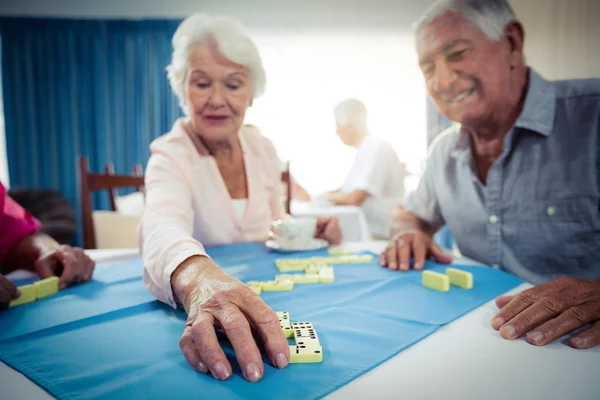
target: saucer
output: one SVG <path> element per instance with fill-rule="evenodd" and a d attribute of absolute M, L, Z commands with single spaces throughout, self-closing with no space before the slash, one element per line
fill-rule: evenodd
<path fill-rule="evenodd" d="M 266 240 L 266 246 L 275 251 L 286 253 L 305 251 L 317 250 L 325 248 L 329 246 L 329 244 L 326 240 L 322 239 L 317 239 L 315 238 L 305 245 L 307 246 L 298 247 L 300 246 L 288 247 L 282 247 L 279 243 L 274 240 Z"/>

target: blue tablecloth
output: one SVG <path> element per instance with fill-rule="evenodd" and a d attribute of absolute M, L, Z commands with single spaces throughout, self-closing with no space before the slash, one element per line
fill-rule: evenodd
<path fill-rule="evenodd" d="M 278 370 L 267 365 L 262 382 L 252 384 L 244 381 L 228 344 L 222 342 L 234 366 L 234 376 L 227 382 L 216 381 L 209 375 L 200 375 L 189 367 L 177 344 L 185 321 L 185 314 L 143 296 L 144 290 L 140 278 L 143 267 L 138 259 L 98 269 L 93 283 L 67 290 L 59 295 L 0 315 L 1 330 L 10 332 L 0 343 L 0 359 L 23 373 L 58 398 L 73 399 L 114 398 L 218 398 L 223 399 L 262 398 L 311 399 L 322 397 L 371 369 L 465 313 L 520 284 L 519 279 L 499 271 L 482 267 L 459 267 L 474 274 L 475 288 L 470 291 L 452 287 L 449 293 L 439 293 L 421 287 L 419 272 L 400 273 L 381 268 L 376 263 L 335 265 L 336 281 L 332 284 L 298 285 L 292 292 L 264 292 L 261 297 L 276 311 L 289 311 L 292 321 L 311 321 L 317 331 L 324 350 L 324 361 L 319 364 L 294 364 L 283 370 Z M 268 252 L 262 244 L 244 244 L 209 249 L 209 253 L 225 270 L 243 281 L 271 279 L 277 272 L 273 262 L 276 258 L 323 255 L 325 251 L 287 255 Z M 445 267 L 429 262 L 427 268 L 442 271 Z"/>

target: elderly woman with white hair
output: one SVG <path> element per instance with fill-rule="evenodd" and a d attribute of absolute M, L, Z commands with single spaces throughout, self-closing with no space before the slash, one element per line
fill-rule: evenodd
<path fill-rule="evenodd" d="M 232 368 L 218 342 L 215 328 L 222 328 L 232 344 L 245 378 L 254 382 L 260 380 L 265 370 L 260 352 L 253 337 L 253 331 L 262 340 L 269 360 L 278 368 L 286 367 L 289 359 L 289 348 L 275 312 L 245 285 L 225 273 L 207 254 L 204 245 L 266 241 L 271 222 L 284 217 L 280 197 L 280 173 L 278 155 L 269 140 L 257 133 L 243 127 L 245 112 L 264 91 L 265 75 L 257 48 L 238 22 L 196 13 L 183 21 L 173 36 L 173 59 L 168 68 L 168 76 L 186 116 L 176 121 L 171 131 L 151 143 L 151 155 L 145 175 L 146 206 L 139 230 L 139 243 L 144 265 L 144 282 L 151 292 L 160 300 L 174 307 L 180 304 L 188 312 L 188 320 L 179 344 L 188 362 L 200 373 L 211 372 L 216 379 L 225 380 L 231 376 Z M 341 242 L 341 232 L 336 218 L 324 217 L 317 220 L 317 236 L 333 243 Z"/>
<path fill-rule="evenodd" d="M 354 162 L 341 187 L 326 197 L 330 202 L 339 205 L 348 205 L 362 207 L 371 233 L 377 238 L 388 238 L 390 230 L 390 222 L 395 209 L 402 204 L 404 196 L 404 182 L 406 174 L 404 165 L 400 162 L 394 149 L 388 142 L 369 134 L 367 127 L 367 110 L 364 104 L 356 99 L 346 99 L 335 106 L 334 111 L 337 128 L 337 134 L 345 145 L 353 147 L 357 150 Z"/>

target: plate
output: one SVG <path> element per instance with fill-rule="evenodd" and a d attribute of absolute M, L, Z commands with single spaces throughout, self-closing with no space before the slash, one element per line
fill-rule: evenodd
<path fill-rule="evenodd" d="M 310 241 L 306 246 L 300 247 L 283 247 L 278 243 L 274 240 L 267 240 L 265 244 L 272 250 L 284 253 L 289 253 L 296 252 L 317 250 L 325 248 L 329 246 L 329 243 L 323 239 L 319 239 L 315 238 Z"/>

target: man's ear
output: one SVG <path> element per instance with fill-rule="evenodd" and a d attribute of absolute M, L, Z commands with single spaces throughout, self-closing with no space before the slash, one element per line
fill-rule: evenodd
<path fill-rule="evenodd" d="M 505 31 L 505 35 L 509 49 L 509 61 L 511 66 L 514 67 L 520 66 L 524 64 L 524 29 L 521 23 L 517 21 L 512 21 L 506 26 Z"/>

